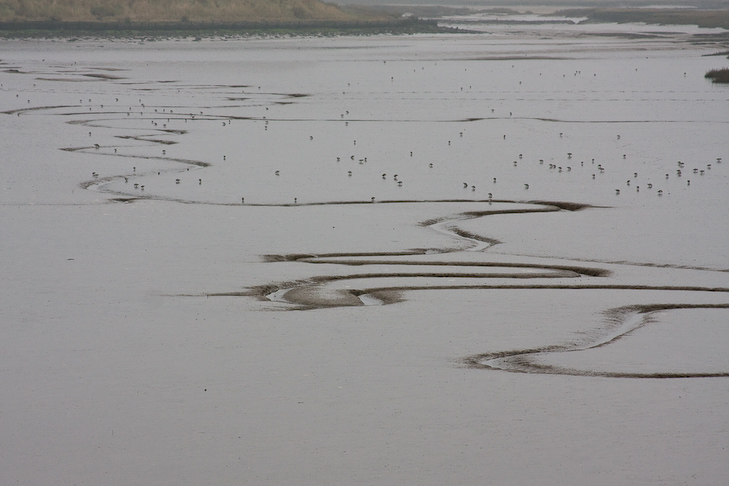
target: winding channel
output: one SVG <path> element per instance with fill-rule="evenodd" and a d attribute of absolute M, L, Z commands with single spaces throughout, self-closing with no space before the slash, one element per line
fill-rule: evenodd
<path fill-rule="evenodd" d="M 471 252 L 483 253 L 500 241 L 464 232 L 457 227 L 457 221 L 496 214 L 583 210 L 586 206 L 561 203 L 535 202 L 533 209 L 476 211 L 460 213 L 447 218 L 422 222 L 421 226 L 446 234 L 468 247 L 463 250 L 462 245 L 449 249 L 412 250 L 392 253 L 351 253 L 268 255 L 264 258 L 269 262 L 295 262 L 316 265 L 335 265 L 353 267 L 388 268 L 383 270 L 342 275 L 324 274 L 302 281 L 262 286 L 237 295 L 250 295 L 289 305 L 295 310 L 320 309 L 329 307 L 383 305 L 401 302 L 407 291 L 477 289 L 534 289 L 656 291 L 728 294 L 729 288 L 682 285 L 650 285 L 609 282 L 612 271 L 596 266 L 539 264 L 490 261 L 485 255 L 482 261 L 432 259 L 446 253 Z M 607 323 L 600 333 L 584 342 L 487 353 L 464 357 L 459 362 L 470 369 L 495 370 L 516 373 L 549 374 L 611 378 L 712 378 L 729 377 L 729 371 L 700 372 L 662 371 L 639 372 L 587 370 L 545 364 L 539 359 L 552 354 L 591 350 L 611 345 L 638 329 L 658 321 L 658 313 L 681 309 L 729 309 L 729 303 L 709 304 L 692 304 L 671 303 L 623 306 L 605 311 Z M 497 283 L 488 283 L 490 279 L 497 279 Z M 357 285 L 364 281 L 371 285 Z M 219 296 L 235 294 L 208 294 Z M 342 281 L 350 284 L 343 288 Z M 549 283 L 553 278 L 559 283 Z"/>
<path fill-rule="evenodd" d="M 289 262 L 304 263 L 325 271 L 304 280 L 268 283 L 239 292 L 203 293 L 207 297 L 253 297 L 280 305 L 292 311 L 300 311 L 342 307 L 388 305 L 402 302 L 411 291 L 480 289 L 485 291 L 499 289 L 534 289 L 655 291 L 708 293 L 726 295 L 729 288 L 689 285 L 651 285 L 611 280 L 612 271 L 598 262 L 567 264 L 554 264 L 505 261 L 489 257 L 488 251 L 501 241 L 468 232 L 459 227 L 459 222 L 496 215 L 591 210 L 597 209 L 582 204 L 544 201 L 448 200 L 420 200 L 416 201 L 378 201 L 379 204 L 417 203 L 421 204 L 456 203 L 476 209 L 456 213 L 444 218 L 422 221 L 418 225 L 452 238 L 455 243 L 451 248 L 412 249 L 394 252 L 264 255 L 264 260 L 272 264 Z M 729 309 L 729 303 L 709 304 L 658 303 L 628 306 L 607 310 L 613 325 L 606 326 L 601 335 L 587 342 L 479 354 L 460 358 L 461 365 L 472 369 L 495 370 L 517 373 L 552 374 L 614 378 L 706 378 L 729 377 L 729 372 L 616 372 L 573 369 L 543 364 L 538 358 L 551 354 L 586 351 L 610 345 L 639 328 L 650 324 L 657 313 L 680 309 Z M 114 175 L 81 182 L 80 187 L 119 196 L 111 201 L 129 202 L 139 199 L 160 199 L 185 203 L 231 205 L 226 203 L 193 202 L 188 200 L 109 190 L 106 183 L 144 173 Z M 99 146 L 62 148 L 67 152 L 86 152 L 156 161 L 166 164 L 160 171 L 175 172 L 208 167 L 210 163 L 186 159 L 101 152 Z M 154 145 L 175 143 L 150 136 L 120 137 Z M 52 110 L 71 107 L 52 106 L 6 112 L 19 115 L 30 110 Z M 325 270 L 333 267 L 368 270 L 341 274 Z M 184 135 L 181 130 L 156 129 L 156 133 L 167 135 Z M 365 202 L 316 202 L 309 205 L 367 204 Z M 78 120 L 70 123 L 90 126 L 102 120 Z M 261 204 L 249 206 L 290 206 L 290 204 Z M 516 203 L 527 206 L 516 209 L 507 206 Z M 169 163 L 182 164 L 171 169 Z"/>

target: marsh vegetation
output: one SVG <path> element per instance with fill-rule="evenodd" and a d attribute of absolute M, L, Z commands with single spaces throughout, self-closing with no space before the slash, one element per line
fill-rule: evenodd
<path fill-rule="evenodd" d="M 0 0 L 0 21 L 39 21 L 78 22 L 106 21 L 147 22 L 179 22 L 212 21 L 225 22 L 248 21 L 331 20 L 352 20 L 351 16 L 344 13 L 339 7 L 316 0 L 281 0 L 277 1 L 257 0 L 240 1 L 232 0 L 217 0 L 213 2 L 205 0 L 134 0 L 129 2 L 114 0 Z"/>
<path fill-rule="evenodd" d="M 729 83 L 729 68 L 722 68 L 720 69 L 713 69 L 707 72 L 705 75 L 706 78 L 711 79 L 713 83 Z"/>

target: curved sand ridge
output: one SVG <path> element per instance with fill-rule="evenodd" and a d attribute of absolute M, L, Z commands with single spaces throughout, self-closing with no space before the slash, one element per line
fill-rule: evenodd
<path fill-rule="evenodd" d="M 434 260 L 438 254 L 466 252 L 482 252 L 501 242 L 494 239 L 473 234 L 457 228 L 458 221 L 493 215 L 539 213 L 567 210 L 572 211 L 584 209 L 588 206 L 570 203 L 528 202 L 532 209 L 496 209 L 462 212 L 447 218 L 423 221 L 421 225 L 449 235 L 469 245 L 465 250 L 460 247 L 441 249 L 416 249 L 399 252 L 266 255 L 265 259 L 270 262 L 292 262 L 378 268 L 372 272 L 320 275 L 301 281 L 270 284 L 253 288 L 249 294 L 291 304 L 301 309 L 365 305 L 360 296 L 375 296 L 385 304 L 400 301 L 402 292 L 418 290 L 476 289 L 648 290 L 703 292 L 729 292 L 729 288 L 691 285 L 656 285 L 633 283 L 607 282 L 602 279 L 611 275 L 610 269 L 579 265 L 491 261 L 485 256 L 483 261 Z M 530 279 L 560 279 L 559 283 L 520 283 Z M 581 278 L 580 283 L 570 283 L 560 280 Z M 367 286 L 355 285 L 356 281 L 366 281 Z M 352 285 L 341 289 L 343 280 Z M 499 283 L 488 283 L 487 279 L 496 279 Z M 440 201 L 421 201 L 425 203 L 435 203 Z M 220 293 L 207 295 L 232 295 Z M 496 203 L 488 200 L 489 206 Z"/>
<path fill-rule="evenodd" d="M 700 378 L 729 377 L 729 371 L 709 372 L 645 372 L 605 371 L 578 369 L 540 362 L 539 358 L 554 354 L 588 351 L 609 345 L 642 327 L 655 322 L 652 318 L 656 313 L 680 309 L 729 309 L 729 304 L 655 304 L 651 305 L 634 305 L 609 310 L 606 314 L 611 315 L 610 319 L 618 325 L 592 341 L 567 345 L 546 346 L 538 348 L 488 353 L 466 357 L 462 361 L 468 368 L 499 370 L 520 373 L 554 374 L 580 376 L 591 376 L 611 378 Z"/>
<path fill-rule="evenodd" d="M 485 288 L 493 288 L 493 284 L 485 284 L 486 279 L 539 279 L 572 278 L 583 276 L 606 276 L 610 272 L 606 270 L 581 266 L 518 263 L 510 262 L 442 260 L 433 259 L 439 254 L 465 252 L 482 252 L 500 241 L 467 232 L 457 227 L 457 222 L 490 215 L 551 212 L 563 210 L 562 206 L 575 210 L 586 207 L 582 205 L 534 202 L 531 209 L 492 209 L 464 212 L 450 217 L 424 221 L 420 224 L 450 236 L 467 244 L 465 249 L 458 247 L 447 249 L 418 249 L 399 252 L 266 255 L 266 260 L 270 262 L 294 262 L 375 268 L 370 272 L 354 273 L 343 275 L 320 275 L 301 282 L 289 282 L 265 285 L 252 289 L 250 294 L 275 301 L 293 304 L 299 309 L 369 305 L 376 303 L 388 304 L 399 301 L 401 293 L 407 290 Z M 507 202 L 482 201 L 478 204 L 503 204 Z M 444 201 L 419 201 L 424 204 Z M 342 281 L 351 284 L 342 289 Z M 397 203 L 393 201 L 385 201 L 379 204 Z M 208 294 L 218 296 L 231 294 Z"/>
<path fill-rule="evenodd" d="M 250 295 L 291 305 L 291 309 L 299 310 L 332 307 L 393 304 L 402 301 L 406 292 L 424 290 L 560 289 L 574 291 L 604 290 L 653 291 L 684 293 L 729 293 L 729 288 L 691 285 L 652 285 L 604 281 L 612 276 L 611 270 L 604 268 L 568 265 L 489 261 L 484 254 L 484 261 L 437 260 L 438 255 L 466 252 L 483 252 L 500 241 L 461 231 L 457 226 L 458 221 L 497 214 L 517 214 L 584 209 L 582 205 L 537 202 L 533 209 L 472 211 L 460 213 L 448 218 L 426 221 L 421 224 L 471 244 L 467 249 L 422 249 L 385 253 L 351 253 L 266 255 L 268 262 L 296 262 L 317 265 L 331 265 L 374 268 L 372 272 L 318 275 L 306 280 L 256 287 L 249 292 L 207 294 L 211 296 Z M 631 305 L 607 310 L 603 327 L 581 342 L 526 349 L 479 354 L 462 358 L 461 363 L 470 368 L 525 373 L 555 374 L 615 378 L 702 378 L 729 377 L 729 371 L 612 371 L 574 368 L 544 362 L 551 355 L 574 352 L 587 352 L 613 344 L 640 328 L 660 322 L 657 317 L 658 313 L 681 309 L 729 309 L 729 303 L 711 304 L 689 304 L 671 303 Z M 574 279 L 579 283 L 567 283 L 567 279 Z M 715 271 L 707 269 L 691 269 L 706 272 Z M 642 264 L 626 264 L 635 268 Z M 557 279 L 557 283 L 550 283 L 549 279 Z"/>

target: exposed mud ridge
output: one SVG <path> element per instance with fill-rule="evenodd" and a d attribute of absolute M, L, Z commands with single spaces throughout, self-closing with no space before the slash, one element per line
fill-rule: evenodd
<path fill-rule="evenodd" d="M 478 218 L 491 215 L 520 214 L 529 213 L 552 212 L 558 211 L 561 209 L 555 205 L 548 205 L 548 203 L 544 203 L 545 207 L 541 207 L 518 209 L 502 209 L 475 211 L 469 211 L 446 217 L 426 220 L 419 223 L 422 226 L 432 226 L 436 224 L 445 222 Z M 514 201 L 494 200 L 487 200 L 481 202 L 497 203 L 512 202 Z M 541 205 L 543 203 L 533 203 Z"/>
<path fill-rule="evenodd" d="M 420 226 L 429 226 L 447 221 L 462 220 L 482 217 L 492 215 L 519 214 L 529 213 L 552 212 L 563 210 L 572 212 L 597 207 L 586 204 L 560 201 L 529 200 L 522 203 L 532 205 L 535 207 L 516 209 L 493 209 L 477 211 L 465 211 L 457 215 L 453 215 L 442 218 L 431 219 L 420 222 Z M 484 202 L 492 204 L 497 203 L 514 203 L 519 201 L 487 199 L 478 201 L 468 201 L 464 200 L 452 202 Z"/>
<path fill-rule="evenodd" d="M 125 136 L 118 135 L 114 137 L 121 139 L 141 141 L 146 142 L 157 143 L 167 145 L 171 145 L 179 143 L 175 141 L 151 138 L 148 136 L 133 136 L 129 135 Z"/>
<path fill-rule="evenodd" d="M 381 290 L 363 291 L 359 290 L 343 291 L 337 291 L 323 304 L 321 298 L 306 284 L 314 284 L 315 278 L 310 281 L 289 282 L 277 284 L 268 284 L 250 288 L 244 291 L 208 293 L 202 295 L 206 297 L 252 297 L 262 301 L 270 302 L 273 294 L 280 293 L 290 294 L 293 301 L 285 300 L 289 305 L 285 310 L 293 311 L 352 306 L 365 306 L 362 297 L 366 295 L 383 305 L 396 303 L 402 301 L 402 294 L 396 290 Z"/>
<path fill-rule="evenodd" d="M 310 260 L 325 258 L 352 257 L 365 257 L 388 256 L 396 256 L 419 255 L 425 254 L 430 250 L 419 249 L 396 252 L 368 252 L 346 253 L 333 253 L 311 254 L 304 254 L 266 255 L 263 256 L 264 261 L 269 262 L 295 261 Z"/>
<path fill-rule="evenodd" d="M 345 296 L 357 297 L 379 293 L 397 293 L 401 295 L 406 292 L 436 290 L 615 290 L 638 291 L 694 292 L 729 293 L 729 287 L 667 286 L 604 284 L 509 284 L 466 284 L 450 283 L 446 285 L 407 285 L 344 289 L 325 289 L 324 284 L 341 281 L 353 281 L 364 279 L 412 278 L 416 279 L 431 278 L 446 278 L 450 281 L 458 279 L 508 279 L 512 280 L 574 278 L 580 277 L 580 274 L 564 271 L 560 273 L 537 272 L 541 267 L 533 267 L 535 272 L 526 274 L 514 273 L 495 273 L 483 274 L 475 272 L 465 273 L 416 272 L 412 273 L 402 272 L 353 274 L 330 276 L 316 276 L 306 280 L 253 287 L 244 292 L 203 294 L 207 296 L 249 296 L 264 300 L 274 300 L 293 305 L 292 309 L 317 309 L 347 306 L 362 306 L 363 302 Z M 383 305 L 403 301 L 403 296 L 395 301 L 382 303 Z M 282 293 L 274 299 L 270 295 L 278 292 Z M 305 301 L 298 300 L 301 295 L 305 295 Z"/>
<path fill-rule="evenodd" d="M 568 211 L 579 211 L 590 208 L 597 207 L 588 204 L 571 202 L 565 201 L 554 201 L 536 200 L 527 201 L 531 204 L 538 204 L 557 207 L 557 208 Z"/>
<path fill-rule="evenodd" d="M 81 79 L 67 78 L 61 78 L 39 77 L 34 78 L 39 81 L 57 82 L 82 83 L 87 82 L 85 83 L 90 83 L 96 81 L 96 79 L 85 78 Z"/>
<path fill-rule="evenodd" d="M 457 228 L 458 221 L 498 214 L 525 214 L 533 212 L 576 211 L 589 208 L 580 204 L 532 201 L 533 209 L 466 211 L 447 217 L 422 221 L 419 225 L 450 234 L 454 239 L 471 242 L 472 248 L 413 249 L 394 252 L 378 252 L 264 255 L 264 261 L 272 263 L 290 262 L 345 267 L 376 267 L 378 271 L 369 272 L 316 275 L 307 279 L 253 287 L 244 292 L 205 294 L 210 297 L 247 296 L 283 304 L 279 309 L 295 311 L 355 306 L 395 304 L 404 300 L 407 293 L 417 291 L 498 290 L 540 291 L 545 290 L 584 291 L 609 291 L 685 293 L 729 294 L 729 287 L 690 285 L 657 285 L 611 281 L 613 271 L 595 266 L 492 261 L 486 255 L 479 261 L 460 260 L 452 261 L 437 256 L 469 251 L 484 252 L 497 241 Z M 459 362 L 468 368 L 506 371 L 516 373 L 549 374 L 611 378 L 708 378 L 729 377 L 729 371 L 609 371 L 597 369 L 573 369 L 539 362 L 548 354 L 591 350 L 612 344 L 638 328 L 658 322 L 656 313 L 678 309 L 729 309 L 729 304 L 698 304 L 668 303 L 633 305 L 606 310 L 603 328 L 586 333 L 581 341 L 564 344 L 479 354 L 463 358 Z"/>
<path fill-rule="evenodd" d="M 92 73 L 82 73 L 81 75 L 83 76 L 101 80 L 115 80 L 126 79 L 123 77 L 106 74 Z"/>
<path fill-rule="evenodd" d="M 97 178 L 79 183 L 79 186 L 83 189 L 88 189 L 93 186 L 109 182 L 117 178 L 116 176 L 109 176 L 111 177 Z"/>
<path fill-rule="evenodd" d="M 438 254 L 450 254 L 458 252 L 481 252 L 500 242 L 495 239 L 463 230 L 456 225 L 458 221 L 500 214 L 522 214 L 585 209 L 588 205 L 560 202 L 556 203 L 538 202 L 531 208 L 483 210 L 461 212 L 448 217 L 426 220 L 418 224 L 450 235 L 457 241 L 471 245 L 465 249 L 461 246 L 437 249 L 413 249 L 394 252 L 377 252 L 263 255 L 265 262 L 294 262 L 320 265 L 357 266 L 379 266 L 388 268 L 369 273 L 335 275 L 319 275 L 297 282 L 274 283 L 250 289 L 249 295 L 290 304 L 296 309 L 309 309 L 363 305 L 362 295 L 371 303 L 370 297 L 380 293 L 397 294 L 397 299 L 378 299 L 382 305 L 402 301 L 404 291 L 423 290 L 517 288 L 582 288 L 582 285 L 512 284 L 484 284 L 483 279 L 495 280 L 562 279 L 608 277 L 611 273 L 608 269 L 574 265 L 544 264 L 493 261 L 483 257 L 481 261 L 436 259 Z M 360 288 L 355 286 L 356 281 L 373 280 L 388 284 L 374 287 Z M 326 284 L 347 280 L 350 285 L 345 288 L 334 288 Z M 429 279 L 428 285 L 417 283 L 423 279 Z M 446 285 L 439 282 L 446 278 L 452 282 Z M 476 282 L 463 283 L 465 279 L 475 279 Z M 489 200 L 483 202 L 494 203 Z"/>
<path fill-rule="evenodd" d="M 109 200 L 110 202 L 127 203 L 131 203 L 139 199 L 140 198 L 123 198 L 119 197 L 121 198 L 113 198 Z"/>
<path fill-rule="evenodd" d="M 664 269 L 680 269 L 704 271 L 714 272 L 729 273 L 729 268 L 715 268 L 702 266 L 688 265 L 684 265 L 665 263 L 641 262 L 622 260 L 592 259 L 582 258 L 571 258 L 570 260 L 589 263 L 606 264 L 628 266 L 646 267 Z M 525 257 L 539 257 L 538 255 L 522 254 L 517 254 L 511 253 L 509 255 Z"/>
<path fill-rule="evenodd" d="M 522 57 L 516 56 L 485 56 L 481 57 L 476 57 L 470 58 L 467 60 L 476 61 L 495 61 L 526 60 L 566 60 L 571 58 L 566 57 L 554 56 L 526 56 Z M 504 23 L 503 21 L 495 23 Z"/>
<path fill-rule="evenodd" d="M 10 115 L 17 114 L 21 114 L 26 112 L 39 111 L 51 110 L 56 109 L 65 109 L 75 107 L 70 105 L 58 105 L 56 106 L 45 106 L 25 108 L 12 110 L 1 111 L 0 114 L 6 114 Z"/>
<path fill-rule="evenodd" d="M 368 265 L 399 265 L 471 267 L 493 267 L 538 269 L 571 272 L 581 275 L 596 277 L 605 277 L 611 274 L 610 270 L 605 269 L 565 265 L 554 265 L 546 264 L 540 265 L 512 262 L 493 262 L 485 261 L 481 262 L 463 261 L 431 261 L 387 260 L 371 260 L 353 259 L 357 257 L 375 257 L 421 255 L 432 253 L 428 250 L 414 250 L 407 252 L 359 253 L 331 253 L 314 255 L 310 254 L 268 255 L 264 256 L 264 261 L 271 262 L 292 261 L 319 264 L 327 264 L 332 263 L 349 266 Z M 452 250 L 444 250 L 439 253 L 445 253 Z M 350 259 L 340 259 L 346 256 Z"/>
<path fill-rule="evenodd" d="M 590 370 L 580 370 L 548 365 L 536 362 L 536 358 L 541 355 L 589 350 L 610 345 L 641 327 L 658 322 L 652 315 L 657 312 L 681 309 L 729 309 L 729 303 L 719 304 L 689 304 L 677 303 L 657 304 L 632 305 L 606 310 L 606 326 L 602 335 L 595 337 L 586 342 L 480 354 L 463 358 L 460 362 L 468 368 L 506 371 L 516 373 L 551 374 L 613 378 L 706 378 L 729 377 L 729 370 L 720 372 L 617 372 Z M 729 292 L 729 288 L 722 291 Z"/>

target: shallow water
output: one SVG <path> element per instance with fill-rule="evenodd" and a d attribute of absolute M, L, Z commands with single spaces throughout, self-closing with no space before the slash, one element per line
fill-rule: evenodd
<path fill-rule="evenodd" d="M 0 46 L 0 104 L 3 144 L 0 198 L 2 257 L 2 379 L 1 420 L 14 446 L 0 475 L 3 483 L 156 483 L 434 484 L 473 481 L 611 484 L 719 483 L 729 473 L 723 452 L 729 365 L 719 343 L 728 343 L 729 243 L 729 91 L 702 78 L 707 70 L 726 64 L 724 57 L 704 57 L 727 46 L 690 43 L 695 27 L 536 25 L 498 26 L 480 34 L 310 38 L 135 41 L 4 41 Z M 512 364 L 489 370 L 488 359 Z"/>

